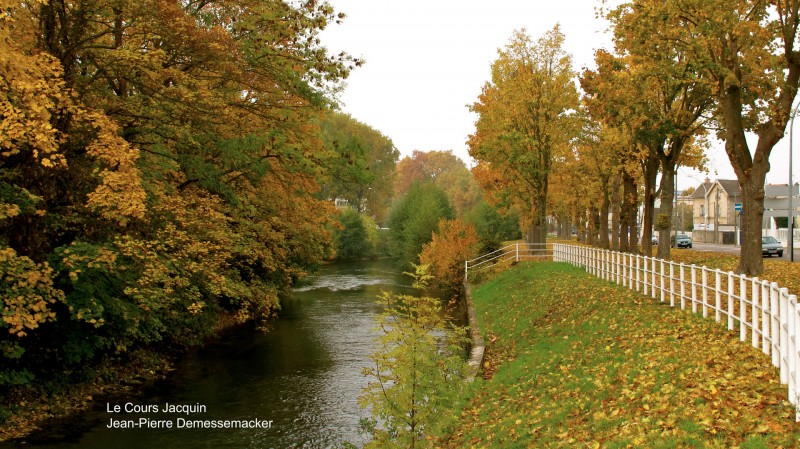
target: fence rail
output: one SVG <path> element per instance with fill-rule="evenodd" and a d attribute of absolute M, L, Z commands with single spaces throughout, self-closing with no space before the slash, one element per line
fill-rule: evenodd
<path fill-rule="evenodd" d="M 797 297 L 774 282 L 723 271 L 644 256 L 595 248 L 555 243 L 552 249 L 552 260 L 565 262 L 582 267 L 595 276 L 617 283 L 675 307 L 683 309 L 691 308 L 692 313 L 701 313 L 707 319 L 712 313 L 715 321 L 726 324 L 729 331 L 738 331 L 741 342 L 747 341 L 771 358 L 772 364 L 780 369 L 780 381 L 788 386 L 788 399 L 796 411 L 796 421 L 800 421 L 800 376 L 800 308 L 797 303 Z"/>
<path fill-rule="evenodd" d="M 542 243 L 538 244 L 522 243 L 515 243 L 478 257 L 474 259 L 465 261 L 464 270 L 465 281 L 467 281 L 469 272 L 488 268 L 502 261 L 513 261 L 518 262 L 524 260 L 552 260 L 554 243 Z"/>

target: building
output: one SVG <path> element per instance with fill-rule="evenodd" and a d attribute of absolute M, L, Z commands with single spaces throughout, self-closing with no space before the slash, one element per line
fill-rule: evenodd
<path fill-rule="evenodd" d="M 765 186 L 764 215 L 761 229 L 767 229 L 788 228 L 788 212 L 788 184 L 777 185 L 773 184 L 769 184 Z M 793 206 L 795 218 L 800 214 L 797 209 L 800 201 L 798 197 L 798 183 L 793 186 Z"/>
<path fill-rule="evenodd" d="M 691 197 L 694 201 L 693 222 L 693 239 L 698 242 L 725 243 L 731 244 L 736 243 L 735 234 L 740 226 L 739 215 L 735 205 L 741 204 L 741 191 L 737 180 L 718 180 L 712 183 L 707 177 L 705 182 L 699 185 Z M 765 235 L 774 235 L 786 239 L 786 235 L 788 203 L 788 185 L 765 185 L 764 214 L 762 226 Z M 798 192 L 798 184 L 794 185 L 793 194 L 796 202 L 793 207 L 795 211 L 795 217 L 800 216 Z M 767 231 L 783 228 L 782 234 Z"/>
<path fill-rule="evenodd" d="M 741 203 L 741 191 L 737 180 L 717 180 L 712 183 L 708 178 L 700 185 L 690 197 L 694 200 L 693 227 L 693 239 L 698 242 L 720 243 L 735 244 L 735 233 L 739 226 L 736 205 Z"/>

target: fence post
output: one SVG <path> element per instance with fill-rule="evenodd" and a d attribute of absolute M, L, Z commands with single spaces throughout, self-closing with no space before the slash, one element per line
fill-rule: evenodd
<path fill-rule="evenodd" d="M 680 304 L 681 310 L 685 310 L 685 277 L 684 264 L 680 262 L 679 267 L 679 273 L 680 285 L 679 289 L 680 299 Z"/>
<path fill-rule="evenodd" d="M 747 309 L 745 301 L 747 287 L 746 280 L 744 275 L 739 275 L 739 297 L 740 319 L 740 339 L 743 343 L 746 339 L 747 335 L 746 336 L 747 313 Z"/>
<path fill-rule="evenodd" d="M 635 255 L 636 261 L 636 291 L 639 292 L 641 288 L 640 289 L 641 272 L 640 268 L 641 260 L 641 256 L 637 254 Z"/>
<path fill-rule="evenodd" d="M 788 319 L 788 337 L 787 341 L 788 351 L 788 387 L 789 401 L 796 407 L 796 420 L 799 412 L 798 408 L 797 381 L 797 365 L 798 361 L 797 344 L 797 315 L 798 311 L 797 304 L 797 299 L 795 295 L 788 295 L 787 289 Z"/>
<path fill-rule="evenodd" d="M 715 321 L 720 323 L 721 317 L 721 274 L 722 274 L 720 269 L 716 269 L 715 272 Z"/>
<path fill-rule="evenodd" d="M 665 281 L 664 277 L 665 267 L 665 261 L 662 259 L 660 262 L 660 302 L 665 302 Z"/>
<path fill-rule="evenodd" d="M 646 256 L 642 256 L 643 262 L 643 293 L 646 297 L 648 294 L 648 257 Z"/>
<path fill-rule="evenodd" d="M 788 384 L 789 376 L 788 364 L 789 352 L 788 313 L 788 288 L 780 288 L 779 292 L 780 312 L 780 381 L 784 384 Z"/>
<path fill-rule="evenodd" d="M 768 356 L 771 352 L 771 344 L 772 340 L 770 316 L 770 312 L 771 308 L 770 304 L 769 283 L 766 279 L 760 282 L 761 296 L 761 301 L 762 305 L 761 309 L 762 343 L 762 352 Z"/>
<path fill-rule="evenodd" d="M 464 282 L 468 282 L 468 262 L 466 259 L 464 264 L 465 266 Z"/>
<path fill-rule="evenodd" d="M 752 305 L 751 316 L 752 345 L 755 349 L 759 347 L 758 332 L 760 328 L 759 323 L 760 317 L 758 311 L 760 304 L 760 283 L 758 277 L 751 279 L 751 301 Z"/>
<path fill-rule="evenodd" d="M 702 270 L 702 295 L 703 301 L 702 314 L 704 318 L 708 318 L 708 295 L 707 289 L 708 285 L 707 274 L 707 267 L 703 265 Z"/>
<path fill-rule="evenodd" d="M 675 308 L 675 300 L 674 296 L 675 292 L 674 283 L 674 264 L 671 260 L 669 263 L 669 286 L 670 306 Z"/>
<path fill-rule="evenodd" d="M 692 309 L 692 313 L 697 313 L 697 294 L 696 289 L 697 285 L 696 274 L 696 266 L 692 264 L 691 266 L 691 293 Z"/>
<path fill-rule="evenodd" d="M 772 358 L 774 367 L 780 367 L 780 315 L 778 293 L 778 284 L 774 282 L 770 284 L 771 321 Z"/>
<path fill-rule="evenodd" d="M 620 253 L 621 263 L 621 279 L 623 287 L 628 287 L 629 282 L 627 278 L 628 274 L 627 263 L 628 258 L 626 253 Z"/>
<path fill-rule="evenodd" d="M 515 244 L 516 256 L 515 261 L 518 262 L 519 262 L 519 243 L 517 243 Z"/>
<path fill-rule="evenodd" d="M 733 298 L 734 294 L 734 278 L 733 280 L 734 273 L 729 271 L 728 274 L 728 309 L 727 313 L 728 319 L 728 330 L 732 332 L 734 325 L 734 302 Z"/>

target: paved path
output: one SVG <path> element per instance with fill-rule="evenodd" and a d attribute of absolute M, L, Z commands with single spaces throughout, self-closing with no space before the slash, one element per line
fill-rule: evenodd
<path fill-rule="evenodd" d="M 716 252 L 720 252 L 738 255 L 740 254 L 740 246 L 705 243 L 694 242 L 692 249 L 697 251 Z M 794 253 L 794 259 L 795 263 L 800 263 L 800 249 L 795 248 Z M 781 260 L 789 260 L 789 254 L 786 250 Z"/>

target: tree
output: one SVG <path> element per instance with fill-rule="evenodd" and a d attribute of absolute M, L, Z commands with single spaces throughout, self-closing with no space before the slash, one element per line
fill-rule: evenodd
<path fill-rule="evenodd" d="M 369 257 L 373 250 L 369 239 L 367 230 L 360 214 L 354 209 L 347 207 L 339 212 L 338 217 L 340 226 L 334 230 L 334 237 L 336 244 L 337 259 L 350 260 L 355 260 Z"/>
<path fill-rule="evenodd" d="M 623 192 L 619 199 L 620 251 L 638 252 L 637 240 L 639 240 L 637 219 L 640 200 L 639 185 L 644 194 L 643 198 L 642 248 L 647 255 L 651 249 L 650 235 L 652 234 L 653 212 L 658 161 L 652 145 L 648 145 L 641 130 L 644 126 L 646 113 L 652 103 L 647 100 L 649 94 L 636 82 L 625 59 L 615 56 L 604 50 L 598 50 L 595 55 L 597 66 L 596 71 L 584 70 L 580 82 L 585 93 L 583 101 L 590 116 L 612 130 L 618 145 L 615 150 L 616 155 L 613 159 L 617 164 Z"/>
<path fill-rule="evenodd" d="M 492 66 L 492 79 L 484 85 L 478 100 L 470 108 L 477 114 L 476 131 L 468 140 L 470 154 L 483 167 L 481 173 L 492 175 L 479 179 L 484 189 L 489 191 L 499 203 L 505 206 L 517 205 L 528 227 L 525 237 L 529 243 L 544 243 L 546 235 L 548 180 L 555 158 L 569 150 L 570 142 L 580 130 L 574 116 L 578 108 L 578 94 L 574 82 L 570 56 L 563 51 L 564 36 L 557 26 L 534 43 L 524 30 L 515 32 Z M 490 178 L 499 182 L 488 182 Z"/>
<path fill-rule="evenodd" d="M 706 121 L 704 117 L 712 108 L 711 86 L 705 72 L 699 71 L 687 48 L 666 44 L 682 39 L 694 39 L 693 34 L 689 33 L 675 20 L 665 20 L 664 2 L 656 2 L 652 4 L 640 3 L 633 7 L 621 6 L 609 15 L 614 28 L 615 44 L 619 53 L 627 55 L 628 62 L 635 74 L 635 82 L 652 93 L 652 107 L 648 109 L 647 118 L 639 132 L 647 137 L 649 142 L 658 142 L 652 148 L 661 165 L 661 180 L 659 190 L 661 194 L 661 211 L 656 223 L 661 235 L 670 235 L 672 228 L 674 180 L 678 164 L 695 167 L 702 166 Z M 658 258 L 669 258 L 670 245 L 666 238 L 659 241 Z M 659 39 L 650 38 L 654 33 Z"/>
<path fill-rule="evenodd" d="M 756 276 L 764 270 L 761 254 L 761 226 L 763 215 L 764 181 L 770 167 L 769 158 L 773 148 L 784 135 L 800 80 L 800 53 L 795 49 L 800 23 L 800 4 L 795 1 L 714 1 L 682 0 L 669 2 L 637 1 L 633 7 L 657 11 L 661 19 L 673 25 L 666 36 L 656 28 L 648 36 L 663 45 L 680 49 L 694 69 L 709 81 L 709 90 L 715 103 L 714 118 L 720 126 L 718 136 L 724 139 L 726 152 L 739 181 L 742 194 L 742 248 L 738 272 Z M 757 135 L 756 148 L 751 149 L 746 137 L 747 131 Z"/>
<path fill-rule="evenodd" d="M 424 244 L 430 242 L 440 220 L 454 218 L 454 213 L 443 190 L 429 182 L 413 184 L 406 194 L 398 200 L 392 208 L 389 217 L 390 236 L 393 244 L 394 252 L 403 264 L 417 263 Z"/>
<path fill-rule="evenodd" d="M 432 235 L 432 241 L 423 246 L 420 256 L 420 263 L 429 267 L 429 272 L 432 276 L 432 285 L 441 288 L 450 294 L 454 296 L 463 291 L 464 273 L 464 262 L 477 256 L 479 249 L 479 238 L 473 226 L 465 223 L 459 219 L 447 220 L 439 220 L 436 232 Z"/>
<path fill-rule="evenodd" d="M 213 331 L 223 313 L 240 321 L 266 319 L 275 313 L 281 293 L 306 271 L 331 253 L 329 223 L 333 206 L 314 197 L 327 164 L 314 117 L 332 104 L 330 93 L 358 62 L 345 54 L 332 57 L 318 41 L 319 31 L 340 18 L 327 2 L 240 1 L 218 0 L 199 2 L 92 0 L 79 2 L 53 1 L 5 2 L 0 10 L 0 265 L 0 306 L 7 332 L 0 336 L 0 365 L 19 380 L 86 372 L 81 368 L 108 355 L 159 342 L 184 345 L 197 343 Z M 8 377 L 0 372 L 0 394 L 5 394 Z"/>
<path fill-rule="evenodd" d="M 392 448 L 405 449 L 423 446 L 425 432 L 448 407 L 448 401 L 463 383 L 462 375 L 466 365 L 460 353 L 466 340 L 464 329 L 454 328 L 442 313 L 440 301 L 430 297 L 383 293 L 379 300 L 385 311 L 377 319 L 382 333 L 376 339 L 379 349 L 372 354 L 373 366 L 363 369 L 363 374 L 372 379 L 359 398 L 360 407 L 370 410 L 372 417 L 363 422 L 374 438 L 364 447 L 379 449 Z M 423 288 L 430 279 L 423 267 L 417 267 L 414 287 Z"/>
<path fill-rule="evenodd" d="M 416 150 L 411 155 L 404 157 L 397 165 L 397 175 L 394 188 L 395 197 L 399 197 L 406 193 L 414 183 L 429 181 L 444 190 L 457 215 L 461 216 L 473 207 L 480 200 L 480 189 L 464 162 L 450 151 L 429 151 L 425 152 Z"/>
<path fill-rule="evenodd" d="M 479 237 L 481 243 L 480 254 L 483 254 L 494 251 L 500 248 L 503 241 L 520 239 L 521 235 L 519 225 L 519 215 L 517 211 L 513 209 L 500 212 L 496 208 L 485 201 L 481 200 L 463 217 L 464 221 L 472 225 Z"/>
<path fill-rule="evenodd" d="M 395 176 L 395 166 L 400 154 L 390 139 L 367 125 L 357 121 L 348 115 L 336 112 L 329 112 L 324 115 L 321 125 L 321 133 L 325 150 L 332 154 L 326 162 L 326 178 L 319 196 L 326 199 L 339 198 L 345 199 L 360 212 L 372 216 L 379 222 L 384 222 L 391 201 Z"/>

